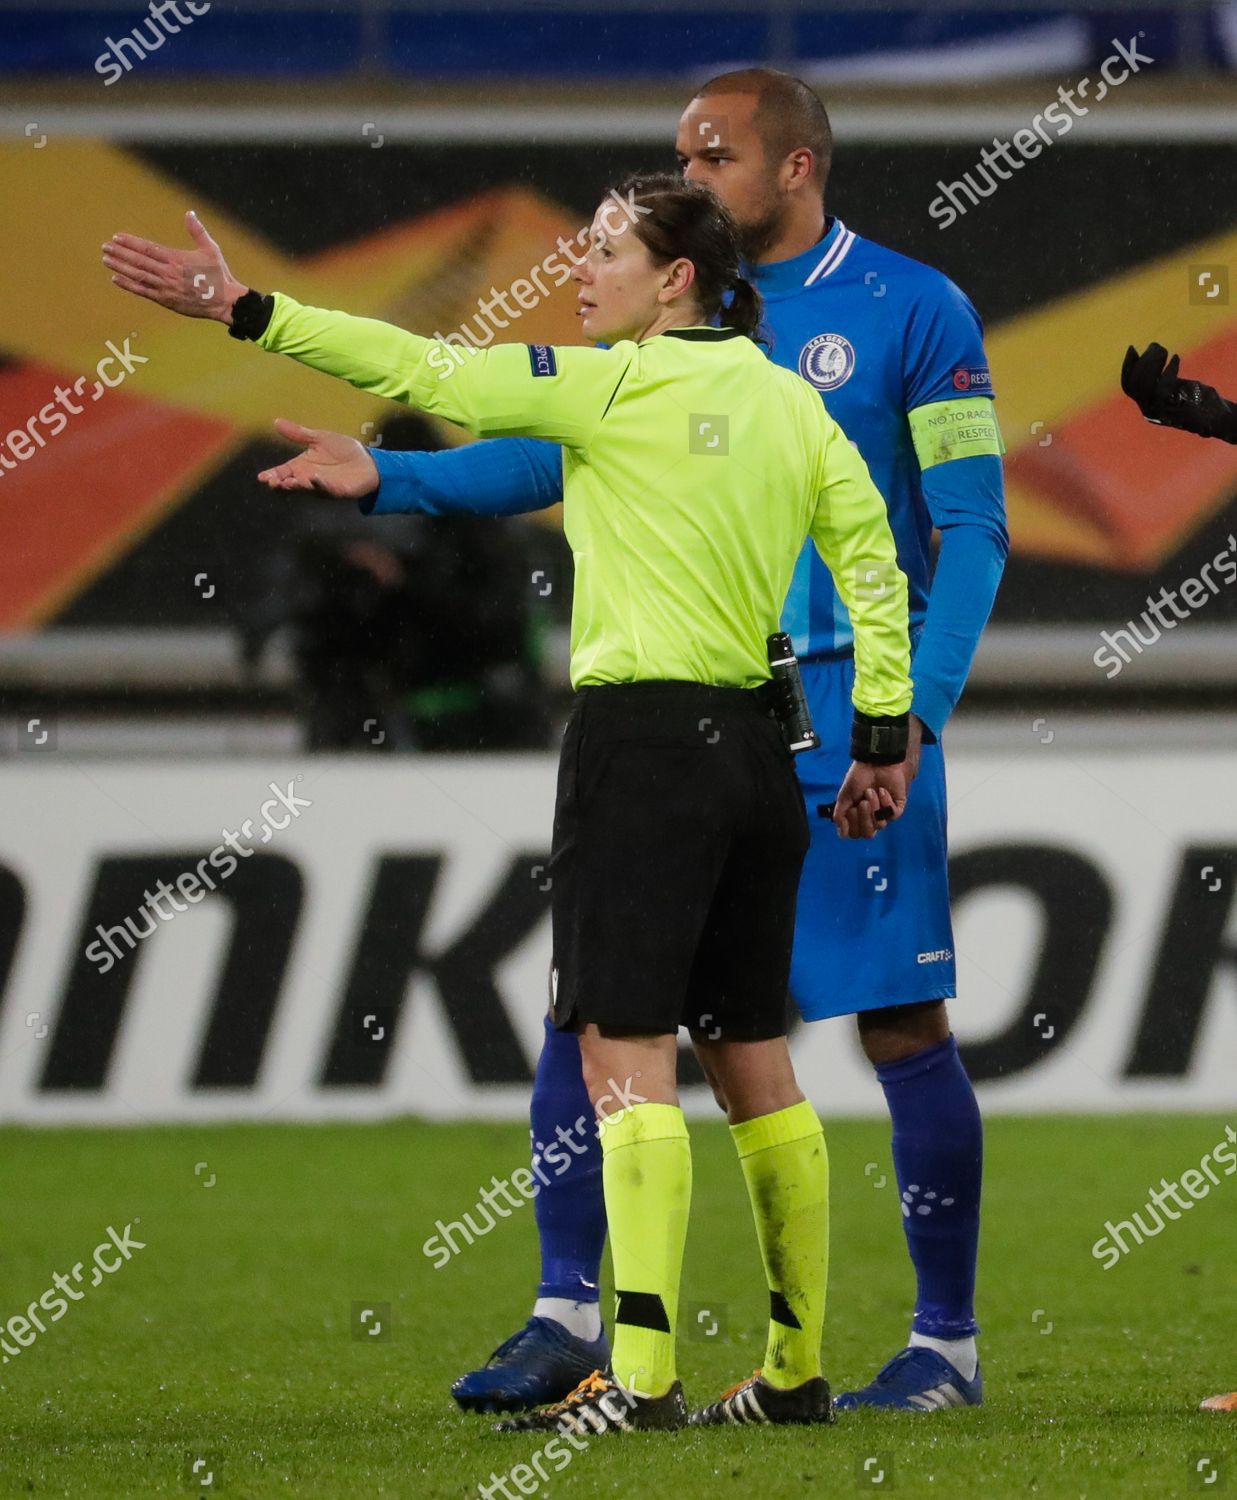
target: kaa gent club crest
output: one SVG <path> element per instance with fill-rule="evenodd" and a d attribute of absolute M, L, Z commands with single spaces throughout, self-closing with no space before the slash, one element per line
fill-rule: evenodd
<path fill-rule="evenodd" d="M 818 389 L 824 391 L 836 389 L 846 382 L 854 370 L 856 360 L 855 347 L 841 334 L 825 333 L 815 337 L 802 349 L 798 364 L 799 374 Z"/>

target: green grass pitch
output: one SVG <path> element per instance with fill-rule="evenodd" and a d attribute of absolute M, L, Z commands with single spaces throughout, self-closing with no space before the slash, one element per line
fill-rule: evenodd
<path fill-rule="evenodd" d="M 457 1220 L 489 1182 L 525 1164 L 526 1132 L 517 1125 L 398 1123 L 0 1132 L 0 1322 L 6 1323 L 127 1222 L 145 1247 L 93 1287 L 0 1368 L 0 1495 L 129 1497 L 188 1494 L 458 1500 L 529 1459 L 545 1438 L 493 1435 L 486 1420 L 460 1413 L 448 1397 L 449 1382 L 524 1320 L 534 1279 L 533 1209 L 526 1205 L 438 1271 L 420 1250 L 436 1219 Z M 556 1497 L 752 1497 L 758 1500 L 882 1491 L 901 1497 L 1157 1497 L 1237 1491 L 1237 1419 L 1197 1412 L 1200 1397 L 1237 1386 L 1237 1175 L 1107 1272 L 1089 1252 L 1108 1219 L 1128 1218 L 1162 1177 L 1177 1179 L 1224 1136 L 1223 1118 L 990 1119 L 979 1299 L 988 1403 L 981 1409 L 926 1415 L 861 1413 L 822 1430 L 722 1430 L 596 1439 L 544 1483 L 522 1470 L 506 1491 Z M 837 1390 L 864 1380 L 903 1343 L 913 1297 L 883 1121 L 827 1124 L 833 1171 L 833 1253 L 825 1370 Z M 681 1314 L 680 1369 L 690 1400 L 702 1401 L 751 1371 L 762 1357 L 766 1297 L 741 1179 L 724 1126 L 694 1125 L 695 1187 Z M 381 1335 L 353 1336 L 353 1304 L 388 1304 Z"/>

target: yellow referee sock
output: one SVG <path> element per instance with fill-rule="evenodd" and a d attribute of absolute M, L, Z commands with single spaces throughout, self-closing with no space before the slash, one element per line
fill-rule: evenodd
<path fill-rule="evenodd" d="M 680 1108 L 658 1102 L 630 1105 L 604 1121 L 601 1137 L 603 1153 L 603 1183 L 616 1292 L 616 1310 L 612 1354 L 613 1373 L 621 1385 L 644 1396 L 664 1396 L 676 1379 L 675 1331 L 692 1181 L 691 1155 L 685 1119 Z"/>
<path fill-rule="evenodd" d="M 790 1389 L 820 1375 L 828 1264 L 828 1159 L 821 1125 L 812 1104 L 805 1100 L 791 1107 L 731 1126 L 753 1209 L 770 1295 L 770 1326 L 762 1373 L 766 1382 L 780 1389 Z"/>

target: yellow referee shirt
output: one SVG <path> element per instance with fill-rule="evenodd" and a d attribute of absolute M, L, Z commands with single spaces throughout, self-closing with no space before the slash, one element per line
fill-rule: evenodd
<path fill-rule="evenodd" d="M 727 328 L 674 329 L 640 343 L 625 340 L 608 349 L 511 344 L 465 353 L 377 321 L 303 306 L 277 293 L 273 316 L 259 343 L 357 386 L 456 422 L 477 436 L 528 436 L 556 441 L 564 447 L 564 527 L 576 566 L 571 645 L 572 687 L 662 678 L 751 688 L 769 678 L 766 638 L 776 630 L 797 557 L 809 534 L 831 572 L 854 625 L 856 671 L 853 704 L 871 716 L 899 715 L 911 706 L 907 591 L 882 497 L 862 460 L 806 381 L 771 363 L 751 340 Z"/>

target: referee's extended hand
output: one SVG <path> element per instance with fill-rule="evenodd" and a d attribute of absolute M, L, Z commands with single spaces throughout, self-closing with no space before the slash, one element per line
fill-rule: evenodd
<path fill-rule="evenodd" d="M 908 765 L 906 761 L 893 765 L 877 766 L 856 761 L 851 764 L 834 804 L 833 821 L 841 838 L 872 838 L 888 823 L 900 817 L 906 806 L 908 782 Z"/>
<path fill-rule="evenodd" d="M 185 224 L 195 248 L 179 249 L 120 232 L 102 246 L 102 258 L 116 286 L 182 315 L 230 323 L 232 305 L 248 289 L 231 275 L 221 250 L 192 210 L 185 214 Z"/>
<path fill-rule="evenodd" d="M 274 423 L 281 436 L 304 447 L 304 451 L 289 461 L 258 473 L 258 480 L 273 490 L 311 491 L 337 498 L 360 500 L 379 488 L 379 473 L 367 448 L 358 441 L 338 432 L 311 429 L 281 418 Z"/>

